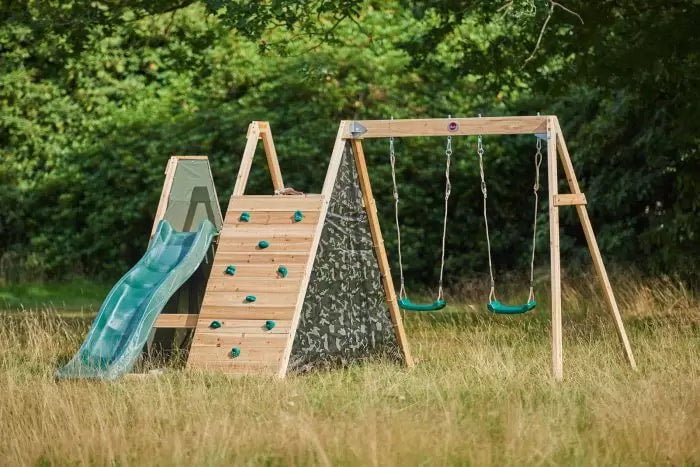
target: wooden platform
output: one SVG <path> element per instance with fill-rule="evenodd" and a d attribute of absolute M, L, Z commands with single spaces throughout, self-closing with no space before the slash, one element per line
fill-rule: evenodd
<path fill-rule="evenodd" d="M 284 374 L 293 339 L 293 333 L 306 291 L 316 245 L 320 237 L 323 199 L 321 195 L 280 196 L 234 195 L 230 200 L 195 332 L 187 364 L 189 368 L 208 369 L 233 373 L 254 373 Z M 303 220 L 296 222 L 293 216 L 297 210 L 302 212 Z M 235 275 L 228 275 L 225 271 L 228 266 L 236 267 Z M 279 266 L 285 266 L 288 272 L 285 278 L 278 271 Z M 265 327 L 268 320 L 274 321 L 275 326 L 270 331 Z M 234 357 L 231 352 L 234 347 L 240 349 L 240 355 Z M 240 219 L 242 212 L 250 214 L 247 222 Z M 262 249 L 258 244 L 263 239 L 270 245 Z M 216 320 L 222 325 L 215 329 L 210 324 Z M 255 296 L 255 302 L 246 301 L 247 296 Z"/>

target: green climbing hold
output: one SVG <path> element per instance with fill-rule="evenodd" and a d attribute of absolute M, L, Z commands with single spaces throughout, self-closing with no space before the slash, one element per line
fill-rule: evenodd
<path fill-rule="evenodd" d="M 258 247 L 262 249 L 268 248 L 270 246 L 269 242 L 265 240 L 260 240 L 258 244 Z"/>
<path fill-rule="evenodd" d="M 221 327 L 222 325 L 220 321 L 216 320 L 215 320 L 210 323 L 209 327 L 213 329 L 217 329 Z"/>
<path fill-rule="evenodd" d="M 275 321 L 271 320 L 267 320 L 265 324 L 265 328 L 268 330 L 272 330 L 275 326 Z"/>
<path fill-rule="evenodd" d="M 228 265 L 225 271 L 225 273 L 228 275 L 235 275 L 236 269 L 237 268 L 233 265 Z"/>
<path fill-rule="evenodd" d="M 254 302 L 256 301 L 256 297 L 253 295 L 249 295 L 245 297 L 245 300 L 248 302 Z"/>
<path fill-rule="evenodd" d="M 303 220 L 304 216 L 302 212 L 303 211 L 298 210 L 294 212 L 293 217 L 295 222 L 300 222 Z"/>
<path fill-rule="evenodd" d="M 250 218 L 250 213 L 245 211 L 243 212 L 242 212 L 239 218 L 239 221 L 245 222 L 249 222 Z"/>
<path fill-rule="evenodd" d="M 241 355 L 241 350 L 237 347 L 233 347 L 231 351 L 231 355 L 234 359 L 235 358 Z"/>
<path fill-rule="evenodd" d="M 277 272 L 282 276 L 280 277 L 284 278 L 286 277 L 288 273 L 288 269 L 284 266 L 279 266 L 277 270 Z"/>

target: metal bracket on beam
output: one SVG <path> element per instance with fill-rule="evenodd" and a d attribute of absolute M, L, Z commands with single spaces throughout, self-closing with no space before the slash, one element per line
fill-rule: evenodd
<path fill-rule="evenodd" d="M 353 138 L 359 137 L 360 136 L 367 132 L 367 128 L 363 126 L 363 125 L 356 121 L 351 121 L 350 124 L 349 128 L 349 132 Z"/>

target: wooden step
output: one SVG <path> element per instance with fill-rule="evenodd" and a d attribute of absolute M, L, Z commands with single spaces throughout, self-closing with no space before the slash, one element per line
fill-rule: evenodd
<path fill-rule="evenodd" d="M 267 211 L 284 211 L 307 210 L 320 209 L 323 200 L 321 195 L 289 196 L 285 196 L 247 195 L 242 196 L 232 196 L 229 203 L 226 217 L 229 217 L 228 211 L 232 211 L 236 210 L 243 211 L 252 211 L 256 210 Z"/>
<path fill-rule="evenodd" d="M 294 292 L 298 291 L 301 284 L 301 277 L 291 278 L 288 276 L 283 279 L 279 277 L 275 278 L 251 278 L 242 277 L 237 274 L 236 276 L 214 277 L 210 278 L 207 286 L 209 291 L 236 292 Z"/>
<path fill-rule="evenodd" d="M 222 267 L 225 269 L 227 265 L 236 265 L 236 267 L 243 264 L 260 265 L 283 265 L 287 266 L 296 264 L 305 265 L 308 258 L 308 252 L 302 252 L 283 253 L 279 252 L 267 252 L 263 251 L 257 252 L 253 252 L 229 253 L 224 251 L 219 254 L 218 250 L 213 263 L 214 267 Z"/>
<path fill-rule="evenodd" d="M 232 209 L 225 214 L 230 218 L 230 222 L 234 224 L 239 222 L 250 225 L 283 225 L 287 226 L 294 225 L 315 225 L 318 221 L 320 211 L 317 207 L 316 209 L 310 209 L 302 210 L 303 217 L 301 221 L 295 221 L 294 216 L 295 210 L 277 211 L 256 209 L 246 211 L 250 213 L 250 218 L 246 223 L 239 220 L 241 214 L 247 210 L 241 209 Z"/>
<path fill-rule="evenodd" d="M 294 313 L 295 307 L 290 305 L 276 306 L 260 306 L 256 307 L 244 305 L 242 306 L 231 306 L 203 305 L 199 317 L 199 321 L 203 321 L 208 326 L 211 320 L 259 319 L 288 320 L 292 319 Z"/>

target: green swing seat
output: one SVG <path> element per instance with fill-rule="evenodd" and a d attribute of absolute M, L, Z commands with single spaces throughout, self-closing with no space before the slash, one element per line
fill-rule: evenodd
<path fill-rule="evenodd" d="M 497 314 L 519 314 L 524 313 L 533 309 L 536 307 L 536 301 L 533 299 L 524 304 L 520 305 L 508 305 L 504 304 L 497 300 L 493 300 L 488 303 L 487 307 L 490 312 Z"/>
<path fill-rule="evenodd" d="M 412 302 L 409 298 L 400 298 L 398 301 L 399 306 L 403 309 L 408 311 L 423 312 L 428 312 L 437 311 L 443 309 L 446 305 L 446 301 L 443 299 L 439 299 L 435 300 L 432 304 L 416 304 Z"/>

